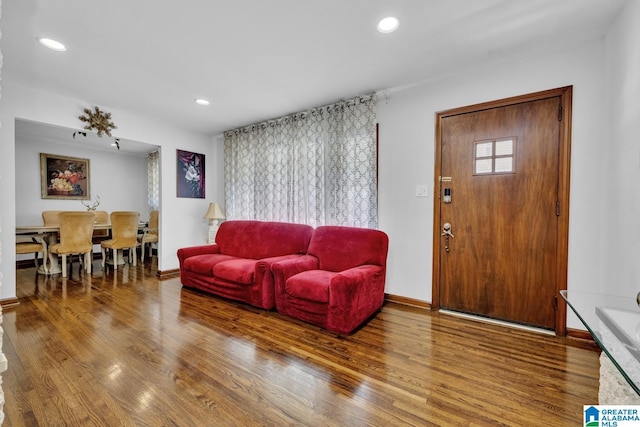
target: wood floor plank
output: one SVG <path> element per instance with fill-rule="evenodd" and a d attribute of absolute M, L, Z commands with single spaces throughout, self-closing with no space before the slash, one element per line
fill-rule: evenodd
<path fill-rule="evenodd" d="M 5 424 L 13 426 L 326 426 L 529 425 L 540 422 L 556 426 L 580 424 L 583 404 L 597 404 L 599 352 L 592 343 L 545 335 L 387 302 L 377 315 L 350 336 L 340 336 L 285 316 L 183 288 L 177 277 L 158 279 L 154 258 L 147 263 L 104 272 L 96 261 L 89 276 L 74 266 L 69 278 L 37 275 L 33 269 L 17 270 L 19 305 L 4 312 L 4 350 L 10 365 L 3 377 Z"/>

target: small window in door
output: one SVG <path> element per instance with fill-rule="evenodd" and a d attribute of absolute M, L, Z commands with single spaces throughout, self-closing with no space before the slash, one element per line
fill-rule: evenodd
<path fill-rule="evenodd" d="M 496 174 L 515 173 L 515 138 L 505 138 L 486 141 L 479 141 L 474 143 L 474 175 L 483 175 Z"/>

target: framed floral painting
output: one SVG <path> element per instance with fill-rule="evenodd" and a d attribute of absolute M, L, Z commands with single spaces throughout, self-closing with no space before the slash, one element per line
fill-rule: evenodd
<path fill-rule="evenodd" d="M 188 198 L 205 198 L 205 155 L 177 149 L 177 197 Z"/>
<path fill-rule="evenodd" d="M 40 153 L 41 191 L 41 198 L 46 199 L 90 199 L 90 184 L 89 180 L 90 168 L 90 163 L 89 159 Z"/>

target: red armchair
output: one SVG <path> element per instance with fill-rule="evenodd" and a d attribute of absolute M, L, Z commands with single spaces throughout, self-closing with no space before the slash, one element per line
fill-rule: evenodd
<path fill-rule="evenodd" d="M 282 314 L 302 320 L 340 334 L 348 334 L 377 312 L 383 304 L 388 246 L 388 236 L 382 231 L 370 229 L 335 226 L 322 226 L 315 229 L 312 235 L 307 254 L 301 257 L 277 262 L 271 265 L 275 283 L 275 301 L 277 310 Z"/>

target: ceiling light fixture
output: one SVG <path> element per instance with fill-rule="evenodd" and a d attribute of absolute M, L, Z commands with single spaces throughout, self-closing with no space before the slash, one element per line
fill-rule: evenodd
<path fill-rule="evenodd" d="M 210 105 L 210 102 L 208 100 L 199 98 L 194 100 L 196 104 L 204 106 L 206 106 Z"/>
<path fill-rule="evenodd" d="M 63 52 L 67 50 L 66 46 L 63 44 L 55 40 L 48 38 L 41 37 L 37 39 L 40 44 L 52 50 Z"/>
<path fill-rule="evenodd" d="M 394 31 L 398 28 L 399 24 L 399 20 L 397 18 L 393 17 L 387 17 L 380 20 L 377 26 L 378 31 L 382 33 L 390 33 Z"/>

